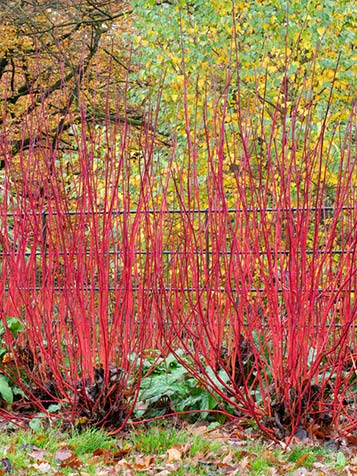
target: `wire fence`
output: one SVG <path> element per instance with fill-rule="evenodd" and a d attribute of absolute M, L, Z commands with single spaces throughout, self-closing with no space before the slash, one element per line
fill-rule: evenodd
<path fill-rule="evenodd" d="M 82 217 L 97 216 L 101 218 L 110 217 L 115 221 L 116 217 L 139 215 L 147 217 L 158 215 L 162 216 L 193 217 L 203 216 L 203 224 L 200 232 L 203 236 L 201 247 L 197 249 L 175 247 L 174 249 L 169 249 L 170 240 L 166 238 L 166 246 L 159 252 L 168 267 L 171 258 L 190 257 L 199 257 L 209 273 L 213 258 L 247 257 L 251 256 L 270 257 L 289 257 L 292 252 L 298 256 L 304 255 L 313 257 L 326 255 L 335 256 L 355 255 L 355 248 L 350 246 L 338 248 L 334 246 L 315 248 L 296 249 L 292 251 L 287 247 L 279 250 L 275 247 L 260 249 L 214 249 L 214 238 L 211 234 L 210 225 L 211 218 L 218 214 L 224 214 L 234 220 L 234 217 L 243 214 L 295 214 L 304 213 L 319 214 L 319 219 L 322 223 L 332 217 L 337 213 L 341 216 L 346 213 L 357 217 L 357 204 L 353 206 L 321 206 L 281 208 L 277 207 L 258 208 L 209 208 L 201 209 L 197 208 L 187 209 L 178 208 L 164 209 L 145 208 L 141 209 L 80 210 L 52 211 L 8 211 L 0 213 L 1 217 L 8 219 L 26 220 L 30 217 L 41 218 L 41 248 L 16 250 L 16 245 L 11 249 L 5 249 L 0 246 L 0 259 L 18 256 L 21 252 L 23 259 L 34 258 L 36 265 L 42 264 L 42 271 L 37 271 L 36 282 L 29 286 L 22 286 L 23 290 L 40 291 L 47 284 L 43 279 L 43 270 L 46 266 L 46 260 L 53 252 L 48 249 L 49 220 L 60 216 L 75 217 Z M 120 260 L 126 254 L 125 246 L 118 237 L 117 242 L 112 238 L 111 249 L 96 250 L 97 254 L 114 261 Z M 179 287 L 170 285 L 156 286 L 155 291 L 201 292 L 210 288 L 212 284 L 207 280 L 203 286 L 183 286 Z M 56 249 L 56 257 L 90 256 L 93 254 L 93 250 L 87 247 L 83 249 Z M 341 289 L 334 287 L 317 287 L 316 292 L 320 293 L 331 292 L 355 293 L 355 286 L 348 286 Z M 143 249 L 142 244 L 132 251 L 134 256 L 143 258 L 153 255 L 157 256 L 157 250 Z M 122 286 L 113 279 L 107 290 L 111 292 L 122 291 Z M 133 292 L 138 290 L 153 291 L 154 288 L 132 284 L 130 288 Z M 99 292 L 101 288 L 96 285 L 81 285 L 82 290 Z M 70 288 L 74 285 L 64 286 L 52 284 L 54 291 L 63 291 Z M 253 293 L 264 292 L 265 287 L 259 286 L 251 286 L 249 291 Z M 227 290 L 226 286 L 216 285 L 214 290 L 223 294 Z M 230 284 L 230 292 L 239 292 L 239 287 Z M 275 288 L 278 293 L 283 292 L 284 286 L 280 285 Z M 8 284 L 3 290 L 8 291 Z"/>

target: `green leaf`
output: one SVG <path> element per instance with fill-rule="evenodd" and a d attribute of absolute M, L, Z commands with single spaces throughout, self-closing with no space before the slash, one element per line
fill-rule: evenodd
<path fill-rule="evenodd" d="M 37 432 L 41 430 L 42 428 L 42 422 L 40 418 L 34 418 L 30 421 L 29 426 L 33 431 Z"/>
<path fill-rule="evenodd" d="M 61 405 L 59 404 L 53 404 L 49 405 L 49 406 L 47 410 L 50 413 L 55 413 L 61 409 Z"/>
<path fill-rule="evenodd" d="M 8 328 L 14 337 L 18 337 L 17 336 L 19 332 L 23 332 L 24 329 L 22 323 L 19 318 L 14 317 L 10 317 L 8 318 L 7 319 L 7 324 Z"/>
<path fill-rule="evenodd" d="M 4 400 L 8 403 L 12 403 L 13 401 L 13 393 L 8 381 L 7 377 L 1 374 L 0 375 L 0 394 L 3 399 Z"/>
<path fill-rule="evenodd" d="M 229 384 L 230 380 L 230 378 L 226 371 L 222 368 L 218 373 L 218 377 L 216 374 L 214 370 L 209 366 L 207 366 L 205 370 L 207 375 L 213 384 L 210 386 L 215 386 L 221 390 L 224 390 L 225 388 L 224 384 Z"/>
<path fill-rule="evenodd" d="M 207 429 L 212 430 L 222 425 L 221 424 L 220 422 L 212 422 L 208 425 Z"/>
<path fill-rule="evenodd" d="M 338 452 L 336 458 L 336 465 L 340 467 L 344 467 L 346 464 L 346 459 L 345 455 L 341 452 Z"/>
<path fill-rule="evenodd" d="M 18 333 L 23 331 L 24 329 L 22 323 L 20 319 L 16 317 L 8 317 L 6 320 L 6 324 L 8 329 L 14 337 L 17 337 Z M 0 335 L 2 335 L 5 333 L 5 329 L 4 324 L 1 320 L 0 323 Z"/>
<path fill-rule="evenodd" d="M 25 397 L 25 394 L 22 389 L 17 386 L 13 386 L 12 389 L 12 391 L 13 395 L 17 395 L 23 397 Z"/>

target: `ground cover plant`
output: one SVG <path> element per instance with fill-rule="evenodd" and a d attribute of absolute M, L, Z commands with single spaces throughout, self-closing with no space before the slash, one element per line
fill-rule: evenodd
<path fill-rule="evenodd" d="M 150 16 L 140 1 L 118 10 L 113 2 L 90 4 L 94 11 L 84 13 L 80 2 L 73 3 L 60 29 L 54 26 L 52 9 L 43 11 L 36 3 L 34 21 L 12 30 L 9 22 L 17 13 L 11 4 L 2 21 L 8 36 L 0 69 L 2 98 L 1 169 L 2 184 L 1 207 L 0 395 L 2 416 L 18 424 L 29 420 L 34 431 L 50 416 L 67 427 L 104 428 L 113 435 L 132 425 L 170 415 L 176 422 L 202 420 L 215 425 L 231 423 L 240 433 L 257 432 L 288 445 L 299 433 L 327 444 L 356 436 L 356 231 L 356 119 L 353 16 L 348 5 L 336 5 L 336 17 L 331 22 L 328 8 L 306 1 L 306 13 L 295 4 L 285 7 L 275 2 L 238 4 L 221 0 L 217 2 L 150 3 Z M 122 22 L 134 13 L 137 25 L 132 45 L 128 44 L 133 25 L 122 36 Z M 255 14 L 264 12 L 275 18 L 274 29 L 257 25 Z M 22 59 L 13 58 L 13 47 L 22 40 L 27 46 L 20 49 Z M 208 51 L 197 32 L 208 33 Z M 123 53 L 117 50 L 117 36 L 126 44 Z M 264 58 L 254 48 L 262 38 Z M 61 54 L 68 42 L 74 55 Z M 206 59 L 213 53 L 217 56 L 212 68 Z M 141 26 L 157 20 L 157 29 Z M 217 8 L 222 10 L 220 24 L 216 25 Z M 333 35 L 335 49 L 326 41 Z M 52 71 L 50 58 L 58 60 Z M 166 32 L 160 22 L 168 20 Z"/>

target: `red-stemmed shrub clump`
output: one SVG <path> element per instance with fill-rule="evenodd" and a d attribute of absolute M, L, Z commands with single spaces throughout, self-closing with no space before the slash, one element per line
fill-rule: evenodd
<path fill-rule="evenodd" d="M 244 107 L 244 99 L 236 92 L 235 122 L 228 121 L 229 93 L 223 93 L 217 100 L 215 110 L 202 112 L 205 119 L 204 149 L 208 160 L 207 207 L 202 205 L 202 189 L 178 186 L 183 238 L 172 259 L 171 287 L 166 294 L 162 312 L 162 332 L 170 349 L 185 348 L 186 358 L 180 352 L 177 357 L 222 405 L 227 417 L 241 425 L 253 420 L 264 433 L 275 439 L 291 438 L 300 426 L 313 436 L 329 437 L 354 431 L 356 427 L 356 360 L 355 333 L 356 307 L 356 237 L 357 221 L 355 196 L 356 152 L 354 137 L 356 114 L 354 103 L 347 122 L 330 121 L 329 109 L 333 103 L 333 80 L 330 98 L 321 122 L 314 124 L 314 106 L 310 102 L 306 114 L 301 115 L 304 90 L 293 105 L 287 105 L 287 81 L 284 77 L 276 106 L 267 114 L 265 103 L 257 91 L 253 113 Z M 202 140 L 187 121 L 187 155 L 193 177 L 188 184 L 197 183 L 195 151 L 202 149 Z M 235 193 L 226 185 L 233 175 Z M 229 79 L 225 91 L 232 87 Z"/>

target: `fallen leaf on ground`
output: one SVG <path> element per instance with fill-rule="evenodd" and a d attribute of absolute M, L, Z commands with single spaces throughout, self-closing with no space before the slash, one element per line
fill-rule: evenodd
<path fill-rule="evenodd" d="M 71 454 L 68 458 L 64 459 L 61 463 L 61 467 L 64 468 L 78 469 L 82 466 L 82 462 L 80 460 L 75 454 Z"/>
<path fill-rule="evenodd" d="M 169 448 L 171 449 L 167 450 L 167 462 L 170 463 L 174 461 L 177 461 L 182 459 L 182 452 L 176 448 Z"/>
<path fill-rule="evenodd" d="M 55 458 L 56 461 L 61 462 L 66 460 L 72 456 L 73 454 L 73 452 L 71 450 L 67 449 L 59 449 L 55 454 L 54 458 Z"/>
<path fill-rule="evenodd" d="M 129 470 L 133 469 L 133 467 L 126 459 L 122 459 L 116 464 L 115 468 L 117 468 L 119 470 Z"/>
<path fill-rule="evenodd" d="M 195 467 L 196 466 L 199 465 L 201 460 L 205 457 L 204 453 L 202 452 L 197 452 L 191 459 L 191 461 Z"/>
<path fill-rule="evenodd" d="M 357 466 L 353 465 L 354 464 L 349 464 L 346 468 L 347 473 L 349 476 L 353 476 L 357 475 Z"/>
<path fill-rule="evenodd" d="M 45 450 L 42 450 L 38 449 L 40 450 L 34 450 L 29 453 L 28 452 L 28 456 L 34 459 L 38 462 L 39 462 L 47 457 L 48 457 L 49 453 Z"/>
<path fill-rule="evenodd" d="M 112 456 L 113 456 L 113 459 L 119 459 L 128 454 L 132 451 L 132 447 L 125 447 L 127 448 L 122 448 L 114 452 Z"/>
<path fill-rule="evenodd" d="M 51 467 L 50 463 L 46 462 L 42 462 L 38 464 L 36 464 L 36 463 L 29 466 L 31 469 L 35 469 L 38 473 L 43 474 L 49 474 Z"/>
<path fill-rule="evenodd" d="M 100 448 L 98 449 L 93 451 L 93 456 L 102 456 L 107 455 L 109 451 L 106 449 Z"/>
<path fill-rule="evenodd" d="M 154 457 L 152 456 L 148 456 L 144 458 L 142 457 L 140 457 L 136 459 L 134 467 L 135 469 L 139 469 L 141 470 L 149 467 L 153 464 L 154 460 Z"/>
<path fill-rule="evenodd" d="M 233 457 L 231 453 L 228 453 L 223 459 L 219 461 L 217 461 L 217 466 L 221 468 L 232 468 Z"/>
<path fill-rule="evenodd" d="M 171 474 L 175 475 L 177 473 L 179 466 L 178 464 L 168 463 L 163 466 L 157 467 L 155 469 L 160 472 L 158 473 L 155 472 L 155 476 L 156 474 L 160 474 L 163 476 L 166 474 Z M 163 473 L 165 474 L 162 474 Z"/>
<path fill-rule="evenodd" d="M 112 468 L 100 468 L 102 469 L 97 469 L 95 474 L 97 475 L 95 476 L 112 476 L 113 474 Z"/>
<path fill-rule="evenodd" d="M 208 432 L 207 427 L 206 425 L 199 425 L 197 426 L 192 426 L 190 430 L 190 432 L 194 435 L 202 435 Z"/>
<path fill-rule="evenodd" d="M 249 461 L 249 456 L 244 456 L 239 463 L 240 468 L 243 469 L 249 469 L 250 466 Z"/>
<path fill-rule="evenodd" d="M 295 464 L 295 468 L 299 468 L 305 461 L 310 455 L 310 453 L 306 453 L 304 454 L 297 460 Z"/>

